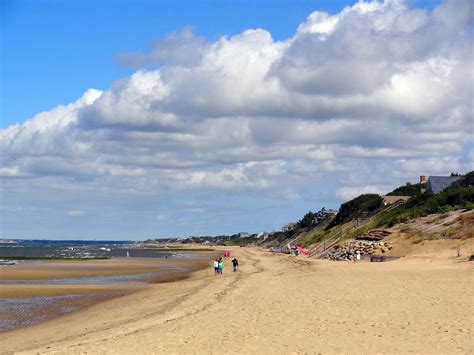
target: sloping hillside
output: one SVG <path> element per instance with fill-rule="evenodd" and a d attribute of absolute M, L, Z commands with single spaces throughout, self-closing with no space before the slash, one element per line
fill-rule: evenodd
<path fill-rule="evenodd" d="M 385 240 L 393 242 L 393 249 L 386 254 L 392 256 L 421 256 L 439 258 L 456 258 L 458 245 L 460 248 L 461 256 L 460 260 L 464 260 L 474 253 L 474 211 L 458 210 L 443 214 L 433 214 L 405 223 L 398 224 L 388 229 L 392 234 Z"/>
<path fill-rule="evenodd" d="M 474 173 L 470 172 L 453 185 L 439 194 L 421 193 L 421 185 L 416 185 L 409 191 L 404 187 L 400 187 L 392 191 L 391 195 L 402 193 L 413 197 L 406 202 L 399 202 L 390 206 L 384 206 L 380 200 L 375 199 L 376 195 L 366 194 L 355 198 L 341 205 L 340 212 L 324 229 L 320 227 L 307 232 L 299 242 L 313 251 L 314 256 L 325 256 L 326 249 L 342 243 L 346 240 L 356 238 L 373 229 L 388 229 L 391 233 L 391 239 L 401 239 L 402 250 L 397 246 L 390 250 L 390 255 L 402 256 L 407 253 L 418 249 L 439 244 L 441 249 L 456 249 L 459 244 L 466 244 L 470 254 L 474 252 L 473 248 L 469 246 L 474 237 L 474 212 L 472 212 L 474 205 Z"/>

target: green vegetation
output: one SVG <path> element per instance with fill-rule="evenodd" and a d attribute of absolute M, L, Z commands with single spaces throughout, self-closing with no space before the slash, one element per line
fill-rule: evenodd
<path fill-rule="evenodd" d="M 345 234 L 344 239 L 349 239 L 357 237 L 366 232 L 372 229 L 376 228 L 376 223 L 372 220 L 367 223 L 363 224 L 362 225 L 351 230 Z"/>
<path fill-rule="evenodd" d="M 446 213 L 459 208 L 470 210 L 474 209 L 474 172 L 470 172 L 457 182 L 439 194 L 421 193 L 421 185 L 417 184 L 406 186 L 401 186 L 387 195 L 396 196 L 413 196 L 407 202 L 391 210 L 380 213 L 366 223 L 350 230 L 345 234 L 344 238 L 353 238 L 371 229 L 390 226 L 435 213 Z M 373 194 L 365 194 L 357 197 L 341 205 L 340 212 L 330 223 L 315 229 L 302 240 L 303 246 L 309 246 L 329 238 L 343 228 L 344 224 L 366 214 L 372 215 L 381 209 L 383 200 L 380 196 Z M 452 228 L 448 228 L 441 233 L 430 235 L 425 233 L 423 237 L 415 238 L 416 242 L 428 239 L 450 238 L 456 231 Z M 306 225 L 305 221 L 309 221 L 311 217 L 309 213 L 299 222 L 299 226 Z M 468 229 L 467 234 L 472 233 Z"/>
<path fill-rule="evenodd" d="M 310 235 L 308 239 L 302 241 L 301 244 L 303 247 L 307 247 L 313 244 L 320 242 L 325 239 L 326 239 L 327 235 L 324 231 L 323 229 L 317 229 L 317 231 L 316 231 Z"/>
<path fill-rule="evenodd" d="M 379 209 L 383 205 L 383 201 L 382 197 L 376 194 L 363 194 L 349 201 L 342 204 L 339 212 L 330 224 L 329 223 L 328 229 L 333 227 L 337 225 L 343 224 L 364 214 L 365 213 L 371 213 Z"/>
<path fill-rule="evenodd" d="M 344 227 L 343 225 L 339 225 L 334 227 L 329 230 L 327 228 L 327 224 L 325 224 L 318 228 L 313 231 L 313 233 L 309 234 L 308 238 L 305 238 L 301 243 L 302 246 L 307 247 L 313 244 L 321 242 L 326 239 L 327 239 L 340 232 Z"/>
<path fill-rule="evenodd" d="M 304 215 L 303 220 L 302 218 L 299 222 L 298 220 L 298 226 L 301 228 L 306 228 L 311 226 L 315 224 L 316 214 L 314 214 L 314 213 L 310 211 Z"/>
<path fill-rule="evenodd" d="M 391 196 L 415 196 L 421 194 L 421 184 L 412 184 L 414 185 L 409 185 L 401 186 L 397 188 L 391 192 L 386 195 Z"/>
<path fill-rule="evenodd" d="M 404 204 L 390 211 L 383 213 L 376 217 L 376 223 L 375 227 L 387 226 L 391 226 L 397 223 L 402 223 L 412 219 L 435 213 L 446 213 L 457 208 L 463 208 L 472 209 L 474 202 L 474 188 L 473 184 L 474 178 L 472 171 L 457 183 L 438 194 L 425 193 L 415 196 Z"/>
<path fill-rule="evenodd" d="M 245 246 L 249 244 L 254 241 L 254 238 L 238 238 L 230 239 L 226 240 L 224 244 L 227 246 Z"/>
<path fill-rule="evenodd" d="M 473 186 L 474 186 L 474 171 L 471 171 L 463 176 L 463 178 L 453 184 L 453 187 L 460 186 L 466 187 Z"/>

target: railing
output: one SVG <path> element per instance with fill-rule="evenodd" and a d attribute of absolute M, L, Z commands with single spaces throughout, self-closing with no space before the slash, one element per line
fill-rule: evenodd
<path fill-rule="evenodd" d="M 286 245 L 290 244 L 291 245 L 296 241 L 302 237 L 302 234 L 299 233 L 298 236 L 287 242 Z"/>
<path fill-rule="evenodd" d="M 300 239 L 304 236 L 305 236 L 305 233 L 299 232 L 296 237 L 288 241 L 285 240 L 281 245 L 285 244 L 284 245 L 285 248 L 289 243 L 290 246 L 295 244 L 296 241 Z M 328 219 L 326 219 L 316 224 L 316 226 L 320 226 L 325 224 L 326 223 Z"/>
<path fill-rule="evenodd" d="M 313 248 L 309 250 L 308 256 L 313 256 L 319 254 L 319 257 L 323 257 L 329 250 L 333 246 L 337 244 L 343 238 L 346 233 L 356 227 L 358 227 L 367 223 L 377 216 L 382 213 L 387 212 L 399 206 L 406 201 L 400 200 L 380 211 L 374 215 L 362 220 L 362 224 L 360 219 L 351 222 L 345 227 L 334 235 L 320 242 Z"/>
<path fill-rule="evenodd" d="M 352 221 L 341 230 L 337 232 L 333 235 L 320 242 L 316 247 L 311 249 L 309 252 L 309 256 L 313 256 L 319 253 L 320 254 L 322 253 L 333 246 L 338 243 L 345 234 L 350 230 L 357 226 L 357 222 L 356 221 Z"/>

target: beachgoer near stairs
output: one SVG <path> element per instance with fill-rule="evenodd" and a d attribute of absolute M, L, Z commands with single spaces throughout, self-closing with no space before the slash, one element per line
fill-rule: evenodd
<path fill-rule="evenodd" d="M 232 261 L 233 267 L 233 271 L 236 272 L 238 268 L 239 264 L 237 259 L 235 257 Z"/>

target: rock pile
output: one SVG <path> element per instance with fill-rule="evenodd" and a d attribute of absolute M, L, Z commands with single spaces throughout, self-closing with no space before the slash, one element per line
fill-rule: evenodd
<path fill-rule="evenodd" d="M 356 238 L 356 240 L 375 241 L 379 241 L 391 234 L 391 232 L 384 230 L 378 230 L 374 229 L 364 233 Z"/>
<path fill-rule="evenodd" d="M 356 260 L 358 254 L 360 253 L 361 259 L 366 255 L 374 255 L 378 254 L 385 253 L 393 248 L 393 242 L 372 241 L 360 240 L 350 240 L 340 245 L 333 246 L 325 256 L 326 259 L 337 261 Z"/>

